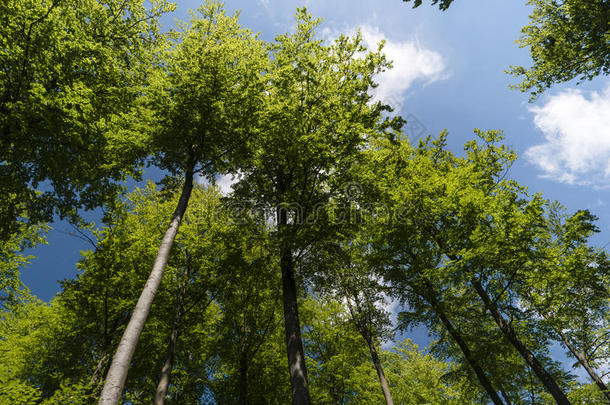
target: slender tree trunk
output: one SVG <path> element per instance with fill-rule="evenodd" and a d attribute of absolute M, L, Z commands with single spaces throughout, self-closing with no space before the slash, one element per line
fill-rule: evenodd
<path fill-rule="evenodd" d="M 304 352 L 301 335 L 300 324 L 298 313 L 297 293 L 294 270 L 294 263 L 291 249 L 283 240 L 280 255 L 280 264 L 282 275 L 282 282 L 286 341 L 288 362 L 291 385 L 292 399 L 293 405 L 309 405 L 311 402 L 308 384 Z M 278 226 L 281 233 L 287 225 L 287 215 L 286 210 L 278 209 Z"/>
<path fill-rule="evenodd" d="M 247 353 L 244 350 L 240 355 L 240 364 L 239 387 L 239 405 L 248 405 L 248 399 L 247 395 L 248 391 L 248 367 L 249 365 Z"/>
<path fill-rule="evenodd" d="M 153 267 L 122 337 L 117 350 L 113 358 L 98 405 L 118 405 L 121 398 L 130 363 L 154 299 L 162 279 L 174 240 L 187 207 L 191 195 L 193 184 L 193 174 L 194 164 L 190 163 L 185 174 L 185 180 L 180 198 L 171 219 L 170 224 L 161 242 Z"/>
<path fill-rule="evenodd" d="M 500 391 L 503 397 L 506 404 L 507 405 L 512 405 L 512 404 L 508 396 L 504 390 L 502 389 L 500 389 Z"/>
<path fill-rule="evenodd" d="M 467 362 L 476 375 L 478 380 L 490 397 L 495 405 L 504 405 L 496 390 L 493 387 L 490 381 L 474 356 L 459 332 L 455 328 L 448 318 L 445 312 L 436 298 L 433 289 L 429 282 L 425 282 L 427 293 L 423 298 L 430 303 L 433 309 L 441 321 L 448 333 L 460 348 Z"/>
<path fill-rule="evenodd" d="M 102 373 L 105 365 L 110 355 L 108 352 L 105 352 L 100 359 L 97 364 L 96 368 L 93 373 L 90 380 L 89 384 L 93 386 L 98 384 L 101 377 L 102 377 Z"/>
<path fill-rule="evenodd" d="M 393 400 L 390 392 L 388 383 L 384 373 L 382 365 L 380 360 L 375 346 L 374 341 L 370 333 L 362 333 L 365 331 L 361 331 L 362 335 L 366 341 L 370 352 L 372 361 L 376 370 L 383 394 L 385 401 L 386 405 L 394 405 Z"/>
<path fill-rule="evenodd" d="M 453 326 L 442 310 L 435 310 L 438 316 L 450 335 L 460 348 L 466 360 L 474 372 L 477 378 L 492 400 L 493 403 L 497 405 L 504 405 L 504 403 L 501 399 L 475 358 L 464 340 L 457 330 Z"/>
<path fill-rule="evenodd" d="M 524 359 L 550 394 L 552 395 L 557 404 L 564 405 L 569 405 L 570 403 L 565 394 L 557 384 L 554 379 L 546 370 L 535 356 L 523 343 L 516 335 L 512 327 L 504 318 L 479 281 L 472 278 L 471 283 L 483 301 L 486 308 L 491 314 L 499 328 L 510 343 L 514 346 Z"/>
<path fill-rule="evenodd" d="M 605 396 L 606 400 L 610 403 L 610 392 L 605 384 L 589 363 L 585 355 L 574 347 L 571 343 L 566 335 L 558 328 L 553 328 L 558 335 L 559 335 L 562 341 L 570 351 L 577 359 L 581 365 L 587 372 Z"/>
<path fill-rule="evenodd" d="M 375 346 L 373 335 L 370 329 L 370 322 L 367 324 L 362 318 L 364 312 L 359 301 L 358 292 L 351 283 L 346 289 L 347 303 L 353 321 L 357 329 L 367 344 L 369 349 L 374 367 L 377 373 L 386 405 L 393 405 L 393 401 L 384 371 Z M 351 295 L 354 300 L 356 308 L 354 309 L 348 296 Z"/>
<path fill-rule="evenodd" d="M 87 396 L 91 399 L 97 398 L 102 387 L 103 377 L 108 370 L 110 364 L 109 360 L 110 358 L 110 352 L 107 348 L 98 362 L 89 382 L 90 386 L 87 391 Z"/>
<path fill-rule="evenodd" d="M 173 321 L 165 360 L 160 373 L 160 376 L 154 399 L 154 405 L 163 405 L 166 399 L 175 357 L 175 351 L 179 335 L 179 329 L 182 321 L 184 301 L 186 293 L 186 289 L 190 272 L 190 257 L 187 257 L 187 264 L 184 273 L 184 279 L 180 285 L 176 299 Z"/>

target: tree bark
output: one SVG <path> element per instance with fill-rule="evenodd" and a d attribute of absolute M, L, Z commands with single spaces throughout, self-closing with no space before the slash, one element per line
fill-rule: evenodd
<path fill-rule="evenodd" d="M 173 214 L 168 228 L 161 242 L 153 267 L 122 337 L 109 369 L 104 387 L 98 403 L 102 405 L 118 405 L 121 398 L 130 363 L 157 291 L 163 276 L 174 240 L 187 207 L 193 187 L 193 176 L 194 164 L 190 162 L 185 173 L 185 180 L 180 198 Z"/>
<path fill-rule="evenodd" d="M 93 373 L 90 379 L 89 384 L 93 386 L 95 386 L 98 384 L 101 377 L 102 371 L 109 357 L 109 353 L 105 352 L 100 359 L 97 364 L 96 368 Z"/>
<path fill-rule="evenodd" d="M 483 370 L 474 357 L 468 346 L 458 331 L 453 326 L 444 312 L 438 307 L 435 311 L 446 329 L 452 338 L 460 348 L 467 362 L 470 366 L 482 386 L 490 397 L 493 403 L 497 405 L 504 405 L 504 403 L 501 399 Z"/>
<path fill-rule="evenodd" d="M 280 252 L 280 264 L 282 275 L 282 285 L 283 295 L 284 317 L 287 351 L 293 405 L 309 405 L 311 402 L 308 384 L 304 352 L 301 335 L 300 324 L 298 313 L 298 309 L 296 285 L 294 271 L 294 263 L 292 255 L 292 250 L 286 242 L 282 241 Z M 287 225 L 287 215 L 286 210 L 278 209 L 278 227 L 281 233 Z"/>
<path fill-rule="evenodd" d="M 107 371 L 110 366 L 110 352 L 108 348 L 103 354 L 97 364 L 93 374 L 89 382 L 89 387 L 87 391 L 87 396 L 92 400 L 97 398 L 102 388 L 103 378 Z"/>
<path fill-rule="evenodd" d="M 571 343 L 566 335 L 558 328 L 553 328 L 558 335 L 559 335 L 562 341 L 573 355 L 575 356 L 581 365 L 587 372 L 605 396 L 606 400 L 610 403 L 610 392 L 605 384 L 589 363 L 585 355 L 574 347 Z"/>
<path fill-rule="evenodd" d="M 394 405 L 393 400 L 390 392 L 388 383 L 384 373 L 383 368 L 376 349 L 374 342 L 370 333 L 365 335 L 361 333 L 366 341 L 371 354 L 371 358 L 378 376 L 379 381 L 381 386 L 386 405 Z"/>
<path fill-rule="evenodd" d="M 163 405 L 165 402 L 171 377 L 171 374 L 175 358 L 175 349 L 177 344 L 183 313 L 183 309 L 187 283 L 190 272 L 190 257 L 187 257 L 187 264 L 184 273 L 184 279 L 179 287 L 175 305 L 174 316 L 165 360 L 160 373 L 160 376 L 154 399 L 154 405 Z"/>
<path fill-rule="evenodd" d="M 510 343 L 514 346 L 534 372 L 547 391 L 552 395 L 557 404 L 564 405 L 569 405 L 570 403 L 565 394 L 557 384 L 552 376 L 546 370 L 535 356 L 523 343 L 516 335 L 512 327 L 504 318 L 479 281 L 472 278 L 471 283 L 476 291 L 483 301 L 486 308 L 491 314 L 499 328 Z"/>
<path fill-rule="evenodd" d="M 424 282 L 426 287 L 426 293 L 423 298 L 428 301 L 439 318 L 447 331 L 452 338 L 460 348 L 467 362 L 476 375 L 479 382 L 481 384 L 492 400 L 495 405 L 504 405 L 504 403 L 501 399 L 483 370 L 478 363 L 460 333 L 456 330 L 438 301 L 435 297 L 435 294 L 429 282 Z"/>
<path fill-rule="evenodd" d="M 369 327 L 370 325 L 363 322 L 362 318 L 363 312 L 358 296 L 358 292 L 350 284 L 349 288 L 352 292 L 348 293 L 353 297 L 356 307 L 357 314 L 354 314 L 354 309 L 348 296 L 347 299 L 347 303 L 354 323 L 359 332 L 366 342 L 369 349 L 374 367 L 377 373 L 386 405 L 393 405 L 393 400 L 391 395 L 386 377 L 374 343 L 373 335 Z"/>

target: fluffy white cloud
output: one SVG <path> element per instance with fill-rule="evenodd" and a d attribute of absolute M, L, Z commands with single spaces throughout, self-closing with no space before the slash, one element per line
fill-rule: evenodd
<path fill-rule="evenodd" d="M 220 175 L 216 180 L 216 184 L 220 189 L 220 190 L 223 195 L 227 195 L 231 193 L 233 190 L 232 186 L 239 180 L 239 178 L 235 176 L 231 175 Z"/>
<path fill-rule="evenodd" d="M 384 52 L 388 60 L 392 60 L 393 68 L 383 73 L 377 77 L 378 86 L 375 90 L 375 97 L 389 103 L 398 110 L 402 109 L 406 95 L 406 91 L 412 86 L 415 81 L 424 81 L 426 84 L 446 78 L 444 58 L 438 53 L 423 47 L 417 40 L 401 41 L 396 41 L 389 39 L 376 27 L 365 25 L 360 28 L 364 41 L 369 49 L 376 49 L 379 42 L 385 40 Z"/>
<path fill-rule="evenodd" d="M 362 35 L 364 43 L 369 50 L 376 50 L 380 42 L 385 41 L 383 52 L 388 60 L 392 62 L 393 67 L 377 76 L 376 81 L 379 85 L 374 91 L 375 100 L 380 100 L 393 106 L 399 113 L 403 107 L 407 94 L 407 90 L 417 81 L 422 81 L 427 84 L 447 78 L 443 57 L 438 53 L 422 46 L 417 39 L 398 41 L 388 38 L 377 26 L 363 25 L 356 28 L 341 29 L 333 28 L 327 28 L 323 30 L 323 35 L 329 40 L 334 40 L 341 33 L 353 34 L 358 28 Z"/>
<path fill-rule="evenodd" d="M 610 83 L 604 91 L 587 94 L 579 90 L 570 89 L 550 97 L 542 107 L 534 107 L 529 110 L 534 113 L 534 123 L 544 134 L 545 142 L 530 148 L 526 151 L 526 158 L 542 170 L 542 177 L 549 178 L 563 183 L 601 187 L 610 186 Z"/>

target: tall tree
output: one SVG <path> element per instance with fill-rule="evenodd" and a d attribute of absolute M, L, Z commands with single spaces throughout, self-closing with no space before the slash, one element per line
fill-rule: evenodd
<path fill-rule="evenodd" d="M 314 288 L 322 292 L 323 296 L 333 297 L 346 303 L 350 321 L 363 339 L 369 352 L 373 366 L 377 374 L 382 393 L 386 404 L 394 404 L 378 349 L 379 342 L 391 340 L 392 334 L 390 330 L 391 325 L 389 313 L 384 307 L 387 303 L 384 294 L 386 290 L 381 278 L 373 271 L 373 267 L 368 265 L 366 258 L 366 245 L 361 242 L 357 236 L 348 242 L 326 243 L 315 247 L 316 252 L 310 255 L 308 266 L 312 267 L 312 272 Z M 357 226 L 357 221 L 351 221 L 353 229 Z"/>
<path fill-rule="evenodd" d="M 599 230 L 594 223 L 597 218 L 587 211 L 579 211 L 568 217 L 558 204 L 552 204 L 549 210 L 548 219 L 548 235 L 540 241 L 541 259 L 529 271 L 529 276 L 519 283 L 524 304 L 529 307 L 543 319 L 545 324 L 561 343 L 585 370 L 609 402 L 610 392 L 596 369 L 595 365 L 605 360 L 604 349 L 610 347 L 608 343 L 610 338 L 606 316 L 610 302 L 610 293 L 608 283 L 610 265 L 606 252 L 593 248 L 587 244 L 589 237 Z"/>
<path fill-rule="evenodd" d="M 272 60 L 266 77 L 268 86 L 265 92 L 263 132 L 258 141 L 254 156 L 242 170 L 243 179 L 234 187 L 244 201 L 249 201 L 259 208 L 273 212 L 277 235 L 277 246 L 281 269 L 288 364 L 294 404 L 310 404 L 310 400 L 297 304 L 297 263 L 311 242 L 322 238 L 327 229 L 320 225 L 319 208 L 328 202 L 332 191 L 328 186 L 330 177 L 350 165 L 362 144 L 370 134 L 381 130 L 385 124 L 381 112 L 387 108 L 378 103 L 371 103 L 370 91 L 374 85 L 373 76 L 390 66 L 379 51 L 366 53 L 359 34 L 351 38 L 342 35 L 328 45 L 316 37 L 315 29 L 319 23 L 302 8 L 297 13 L 296 33 L 278 36 L 272 47 Z"/>
<path fill-rule="evenodd" d="M 381 217 L 376 232 L 380 233 L 379 245 L 389 253 L 390 263 L 411 259 L 411 254 L 422 263 L 428 276 L 441 286 L 455 286 L 466 289 L 472 289 L 479 295 L 480 303 L 492 316 L 499 328 L 536 374 L 540 381 L 559 403 L 568 403 L 565 394 L 554 377 L 527 346 L 516 331 L 517 326 L 507 322 L 498 308 L 498 301 L 512 308 L 516 307 L 509 298 L 503 297 L 502 286 L 510 285 L 511 276 L 535 253 L 534 243 L 544 222 L 542 211 L 543 200 L 539 197 L 525 198 L 522 189 L 515 182 L 502 180 L 502 173 L 515 157 L 514 153 L 504 147 L 495 144 L 501 135 L 495 131 L 485 133 L 478 131 L 486 146 L 471 142 L 466 145 L 467 154 L 466 158 L 457 158 L 445 149 L 443 137 L 429 145 L 423 140 L 417 148 L 411 148 L 406 141 L 386 141 L 387 151 L 381 144 L 369 151 L 374 161 L 386 166 L 391 163 L 395 169 L 386 170 L 383 177 L 374 177 L 372 173 L 380 173 L 374 166 L 365 170 L 363 181 L 377 185 L 374 192 L 392 211 Z M 489 290 L 499 295 L 490 296 Z"/>
<path fill-rule="evenodd" d="M 0 327 L 8 342 L 0 349 L 15 360 L 2 361 L 2 369 L 12 368 L 10 381 L 25 381 L 37 388 L 42 400 L 49 401 L 59 395 L 77 394 L 78 403 L 95 403 L 103 384 L 103 377 L 109 366 L 113 349 L 121 336 L 156 253 L 155 243 L 163 237 L 162 228 L 178 197 L 172 190 L 159 191 L 151 183 L 144 189 L 137 189 L 124 199 L 120 199 L 105 215 L 105 227 L 94 229 L 90 238 L 92 249 L 82 253 L 77 279 L 62 282 L 63 291 L 48 306 L 31 299 L 3 314 Z M 196 187 L 193 193 L 194 205 L 185 217 L 168 265 L 168 281 L 159 292 L 147 326 L 144 330 L 140 344 L 144 350 L 134 356 L 124 398 L 135 403 L 152 402 L 161 366 L 167 359 L 173 332 L 178 331 L 173 341 L 172 380 L 175 384 L 169 387 L 167 398 L 173 403 L 193 402 L 204 394 L 206 370 L 210 369 L 215 339 L 211 336 L 217 321 L 218 307 L 212 300 L 228 275 L 222 271 L 232 248 L 222 244 L 229 227 L 217 192 Z M 176 297 L 182 291 L 181 322 L 175 323 Z M 185 269 L 190 269 L 188 277 L 184 277 Z M 58 399 L 55 403 L 66 403 Z"/>
<path fill-rule="evenodd" d="M 200 8 L 198 14 L 193 14 L 189 24 L 181 24 L 182 31 L 174 36 L 174 40 L 160 56 L 159 67 L 151 72 L 153 79 L 148 91 L 151 114 L 151 145 L 155 156 L 154 160 L 160 167 L 184 178 L 181 195 L 159 249 L 150 274 L 113 358 L 100 399 L 99 404 L 117 404 L 120 400 L 129 365 L 167 264 L 172 246 L 192 192 L 194 175 L 199 173 L 209 176 L 234 164 L 253 133 L 253 125 L 261 94 L 261 74 L 266 56 L 262 45 L 251 32 L 240 27 L 237 15 L 227 16 L 219 2 L 209 2 Z"/>

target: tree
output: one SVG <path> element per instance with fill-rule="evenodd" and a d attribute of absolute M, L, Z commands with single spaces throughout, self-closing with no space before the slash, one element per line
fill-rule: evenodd
<path fill-rule="evenodd" d="M 92 226 L 91 250 L 83 252 L 77 279 L 62 282 L 63 291 L 48 305 L 32 299 L 20 304 L 10 304 L 0 318 L 0 329 L 6 339 L 0 347 L 7 357 L 3 359 L 1 368 L 10 372 L 1 379 L 15 387 L 36 387 L 35 393 L 45 401 L 60 395 L 77 394 L 80 403 L 93 403 L 99 395 L 113 350 L 121 336 L 156 253 L 156 245 L 163 235 L 163 226 L 178 197 L 175 189 L 159 190 L 150 182 L 145 189 L 138 189 L 117 201 L 104 217 L 105 225 L 98 229 Z M 277 269 L 272 266 L 260 272 L 270 255 L 255 227 L 231 224 L 227 211 L 216 189 L 204 189 L 198 185 L 193 192 L 193 205 L 185 217 L 168 262 L 166 282 L 161 286 L 139 344 L 142 349 L 132 358 L 130 374 L 126 382 L 124 399 L 136 403 L 151 403 L 160 387 L 167 390 L 161 399 L 171 403 L 194 403 L 215 385 L 210 377 L 214 374 L 220 333 L 225 317 L 218 297 L 232 285 L 235 274 L 244 273 L 243 281 L 258 278 L 260 284 L 275 282 L 268 275 Z M 250 263 L 250 269 L 243 267 L 242 263 Z"/>
<path fill-rule="evenodd" d="M 165 0 L 154 1 L 148 9 L 141 0 L 76 0 L 64 1 L 8 0 L 0 5 L 0 102 L 0 221 L 0 238 L 5 238 L 19 229 L 19 222 L 35 223 L 52 221 L 54 212 L 63 217 L 74 217 L 80 208 L 91 209 L 111 200 L 125 177 L 137 174 L 135 166 L 141 162 L 141 140 L 136 132 L 130 130 L 128 117 L 135 108 L 145 81 L 144 68 L 149 62 L 150 52 L 158 37 L 158 18 L 174 7 Z"/>
<path fill-rule="evenodd" d="M 149 94 L 151 145 L 157 165 L 175 175 L 179 174 L 184 178 L 181 195 L 161 243 L 148 280 L 122 337 L 108 373 L 99 404 L 117 404 L 120 400 L 129 365 L 163 275 L 181 221 L 186 211 L 193 186 L 193 176 L 199 173 L 210 176 L 235 164 L 253 132 L 261 89 L 261 74 L 266 56 L 262 45 L 250 31 L 240 28 L 237 15 L 227 16 L 219 3 L 210 1 L 199 9 L 199 17 L 193 14 L 190 23 L 181 25 L 182 31 L 161 55 L 158 67 L 150 72 L 152 76 Z"/>
<path fill-rule="evenodd" d="M 288 400 L 277 390 L 262 383 L 268 374 L 281 370 L 280 376 L 275 378 L 288 382 L 279 358 L 279 353 L 273 354 L 267 349 L 279 335 L 280 326 L 282 322 L 278 305 L 280 301 L 280 277 L 278 263 L 271 247 L 269 235 L 265 224 L 258 223 L 251 218 L 240 217 L 227 220 L 233 224 L 223 236 L 225 257 L 223 261 L 223 287 L 216 299 L 222 316 L 217 325 L 217 354 L 220 360 L 219 369 L 213 389 L 216 401 L 226 403 L 252 404 L 275 400 L 280 402 Z"/>
<path fill-rule="evenodd" d="M 381 278 L 373 271 L 373 267 L 367 263 L 366 247 L 357 236 L 353 236 L 348 242 L 337 240 L 315 245 L 316 252 L 309 255 L 307 259 L 307 266 L 312 268 L 312 274 L 313 288 L 321 292 L 322 296 L 340 300 L 347 306 L 348 319 L 359 333 L 368 348 L 371 360 L 376 372 L 386 404 L 393 404 L 392 397 L 379 354 L 377 343 L 390 340 L 392 336 L 390 329 L 391 324 L 388 312 L 384 307 L 386 303 L 385 296 L 386 288 L 382 285 Z M 354 217 L 350 223 L 352 228 L 357 228 L 357 222 Z"/>
<path fill-rule="evenodd" d="M 544 258 L 530 270 L 530 276 L 521 283 L 524 302 L 543 319 L 544 323 L 569 352 L 587 372 L 596 385 L 610 402 L 610 391 L 594 367 L 605 360 L 604 349 L 608 347 L 609 334 L 607 321 L 605 317 L 610 303 L 610 292 L 607 286 L 610 265 L 606 252 L 588 246 L 587 242 L 590 236 L 599 230 L 593 223 L 597 218 L 587 211 L 577 211 L 573 216 L 567 216 L 558 204 L 552 204 L 549 209 L 548 218 L 548 236 L 542 240 L 543 244 L 540 249 Z"/>
<path fill-rule="evenodd" d="M 316 38 L 315 29 L 318 24 L 304 9 L 298 9 L 296 31 L 293 35 L 280 35 L 271 47 L 272 57 L 266 78 L 268 84 L 264 99 L 264 118 L 253 157 L 242 169 L 242 179 L 234 188 L 244 203 L 274 214 L 278 253 L 282 275 L 284 313 L 288 361 L 294 404 L 310 404 L 306 369 L 298 315 L 296 266 L 311 242 L 322 238 L 327 229 L 320 224 L 319 212 L 331 195 L 328 184 L 331 177 L 350 165 L 366 137 L 382 129 L 384 124 L 381 112 L 388 109 L 379 103 L 371 103 L 370 89 L 374 86 L 373 76 L 390 66 L 379 51 L 366 53 L 359 33 L 351 39 L 343 35 L 328 45 Z"/>
<path fill-rule="evenodd" d="M 510 73 L 515 76 L 524 78 L 522 83 L 515 87 L 524 92 L 530 92 L 532 100 L 554 84 L 568 81 L 576 78 L 580 81 L 589 80 L 599 75 L 608 75 L 610 71 L 610 8 L 606 0 L 529 0 L 527 5 L 533 5 L 534 9 L 531 14 L 529 24 L 522 28 L 522 34 L 518 42 L 520 47 L 529 49 L 533 64 L 529 69 L 519 66 L 511 66 Z"/>
<path fill-rule="evenodd" d="M 375 390 L 375 378 L 371 363 L 367 356 L 367 349 L 352 322 L 344 304 L 337 300 L 322 296 L 310 296 L 302 302 L 305 352 L 311 364 L 312 400 L 316 403 L 325 403 L 340 404 L 358 401 L 358 387 L 354 382 L 357 374 L 365 369 L 369 372 L 361 380 L 364 386 L 359 388 L 375 399 L 374 402 L 383 401 L 383 397 L 379 395 L 379 389 Z"/>
<path fill-rule="evenodd" d="M 390 212 L 378 217 L 373 232 L 380 248 L 387 252 L 386 261 L 389 268 L 398 267 L 399 272 L 415 262 L 414 272 L 424 272 L 438 287 L 452 286 L 473 291 L 479 296 L 479 304 L 488 311 L 505 337 L 521 355 L 547 389 L 560 404 L 568 402 L 556 378 L 527 345 L 528 341 L 519 336 L 527 330 L 527 316 L 523 326 L 506 321 L 498 306 L 504 303 L 512 315 L 515 307 L 511 297 L 503 296 L 511 282 L 512 277 L 535 252 L 532 248 L 544 221 L 542 210 L 543 201 L 538 195 L 530 199 L 523 197 L 523 189 L 514 182 L 502 179 L 502 173 L 515 157 L 514 153 L 502 146 L 495 145 L 500 134 L 495 131 L 485 133 L 478 131 L 485 146 L 472 142 L 466 145 L 467 157 L 458 159 L 445 149 L 443 137 L 430 145 L 423 140 L 417 148 L 411 148 L 406 141 L 388 139 L 370 149 L 371 166 L 366 165 L 361 178 L 367 189 L 389 208 Z M 379 163 L 385 167 L 384 176 L 377 176 Z"/>

